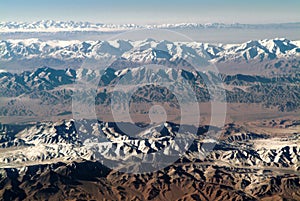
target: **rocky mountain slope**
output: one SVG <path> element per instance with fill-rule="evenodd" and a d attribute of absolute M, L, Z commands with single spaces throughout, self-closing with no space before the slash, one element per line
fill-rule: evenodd
<path fill-rule="evenodd" d="M 27 106 L 19 103 L 26 103 L 25 99 L 29 99 L 42 105 L 50 104 L 53 108 L 64 103 L 66 111 L 70 111 L 72 99 L 76 99 L 80 98 L 82 102 L 91 102 L 95 101 L 97 105 L 104 106 L 109 106 L 114 93 L 120 94 L 114 98 L 115 102 L 121 101 L 121 97 L 126 97 L 136 103 L 146 103 L 151 101 L 177 103 L 176 98 L 171 91 L 158 86 L 149 84 L 145 86 L 148 83 L 161 83 L 174 85 L 175 92 L 188 91 L 188 86 L 194 90 L 195 96 L 199 102 L 209 102 L 213 95 L 209 87 L 216 87 L 216 93 L 221 93 L 215 96 L 221 101 L 231 103 L 250 103 L 261 104 L 268 108 L 273 107 L 280 111 L 293 111 L 299 107 L 299 86 L 300 78 L 298 73 L 283 76 L 273 77 L 242 75 L 227 75 L 191 70 L 167 68 L 159 69 L 155 69 L 140 67 L 132 69 L 128 68 L 121 70 L 110 68 L 103 70 L 80 69 L 78 70 L 71 69 L 59 70 L 46 67 L 30 71 L 26 71 L 19 74 L 15 74 L 7 72 L 0 72 L 0 82 L 1 86 L 0 91 L 2 95 L 3 104 L 1 106 L 0 115 L 5 116 L 13 115 L 16 108 L 21 116 L 23 112 L 28 114 L 39 115 Z M 134 94 L 129 97 L 130 93 L 114 87 L 121 80 L 128 89 L 133 86 L 138 87 Z M 98 89 L 96 95 L 93 87 L 87 88 L 83 91 L 76 87 L 81 83 L 91 83 Z"/>
<path fill-rule="evenodd" d="M 8 129 L 14 125 L 1 125 L 1 152 L 0 157 L 1 165 L 0 190 L 1 196 L 4 200 L 35 199 L 47 199 L 51 200 L 70 199 L 118 200 L 122 199 L 141 200 L 147 199 L 156 200 L 178 200 L 182 199 L 207 200 L 246 200 L 279 199 L 298 200 L 300 195 L 299 166 L 300 156 L 299 141 L 299 133 L 288 141 L 263 134 L 254 133 L 238 125 L 229 124 L 222 128 L 212 128 L 220 137 L 215 138 L 207 132 L 208 126 L 200 127 L 190 148 L 175 162 L 158 171 L 147 173 L 132 174 L 124 173 L 106 167 L 112 159 L 120 163 L 131 155 L 139 157 L 139 153 L 149 154 L 165 148 L 164 153 L 171 157 L 177 150 L 174 138 L 178 133 L 175 124 L 164 124 L 167 129 L 154 133 L 150 130 L 144 131 L 143 135 L 135 134 L 138 138 L 120 132 L 115 123 L 98 122 L 96 126 L 87 120 L 81 120 L 76 127 L 74 120 L 54 123 L 42 123 L 35 125 L 28 125 L 23 128 Z M 215 149 L 204 157 L 206 143 L 215 142 Z M 265 147 L 264 143 L 273 144 Z M 90 146 L 92 141 L 95 146 Z M 94 149 L 96 145 L 99 149 Z M 105 138 L 107 141 L 100 140 Z"/>

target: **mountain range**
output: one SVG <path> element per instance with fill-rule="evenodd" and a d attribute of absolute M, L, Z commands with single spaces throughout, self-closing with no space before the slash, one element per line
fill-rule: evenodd
<path fill-rule="evenodd" d="M 210 44 L 206 43 L 159 41 L 152 39 L 133 41 L 129 40 L 99 41 L 21 39 L 0 41 L 0 200 L 223 200 L 300 200 L 300 132 L 299 110 L 300 106 L 300 42 L 281 38 L 261 40 L 254 40 L 239 44 Z M 56 22 L 45 21 L 35 24 L 43 29 L 97 26 L 70 22 L 66 27 Z M 132 121 L 122 117 L 127 110 Z M 167 119 L 157 118 L 165 115 L 159 111 L 162 106 Z M 24 24 L 23 28 L 30 29 L 32 25 Z M 199 118 L 195 113 L 199 105 Z M 117 114 L 112 114 L 113 109 L 117 109 Z M 195 99 L 188 99 L 191 94 Z"/>
<path fill-rule="evenodd" d="M 292 23 L 270 24 L 244 24 L 236 23 L 232 24 L 216 23 L 206 23 L 202 24 L 198 23 L 188 23 L 166 24 L 138 25 L 139 24 L 109 24 L 99 23 L 83 22 L 65 21 L 44 20 L 33 22 L 0 22 L 0 33 L 17 32 L 48 32 L 71 31 L 99 31 L 103 32 L 116 31 L 120 31 L 136 29 L 201 29 L 214 28 L 218 29 L 227 28 L 234 28 L 238 29 L 245 28 L 251 29 L 266 28 L 300 28 L 300 23 Z"/>
<path fill-rule="evenodd" d="M 228 124 L 221 128 L 212 128 L 220 136 L 216 140 L 208 130 L 208 126 L 200 126 L 191 146 L 184 153 L 175 139 L 179 132 L 176 124 L 165 123 L 161 131 L 155 126 L 143 132 L 150 135 L 146 138 L 134 138 L 120 131 L 114 122 L 95 122 L 88 120 L 82 120 L 77 122 L 71 121 L 49 122 L 22 125 L 8 124 L 0 124 L 0 166 L 0 195 L 5 200 L 63 200 L 67 199 L 100 200 L 121 200 L 129 198 L 136 200 L 179 200 L 183 197 L 187 200 L 253 200 L 274 199 L 299 200 L 300 196 L 299 166 L 300 150 L 298 145 L 299 133 L 292 134 L 287 137 L 275 138 L 269 135 L 254 133 L 237 124 Z M 173 163 L 159 170 L 144 173 L 139 162 L 146 155 L 147 167 L 162 161 L 155 157 L 148 157 L 160 150 L 164 150 L 163 153 L 167 160 L 180 152 L 182 156 Z M 281 120 L 278 125 L 286 125 L 285 131 L 296 128 L 300 121 Z M 135 175 L 119 169 L 112 168 L 112 164 L 134 170 Z M 207 153 L 206 145 L 215 142 L 215 149 Z"/>
<path fill-rule="evenodd" d="M 113 95 L 113 88 L 118 94 L 113 101 L 118 102 L 122 101 L 122 97 L 127 97 L 135 103 L 139 104 L 155 102 L 163 103 L 178 104 L 172 92 L 161 87 L 149 84 L 144 86 L 142 83 L 168 83 L 172 85 L 177 92 L 190 90 L 183 84 L 187 81 L 195 93 L 195 96 L 199 102 L 204 103 L 208 102 L 215 96 L 207 89 L 211 85 L 217 88 L 212 93 L 219 92 L 215 95 L 219 101 L 236 104 L 240 103 L 249 104 L 260 104 L 266 108 L 275 108 L 276 111 L 296 111 L 300 107 L 299 103 L 300 96 L 299 92 L 300 74 L 297 73 L 275 77 L 270 77 L 238 74 L 234 75 L 219 74 L 214 72 L 193 71 L 185 69 L 176 69 L 172 68 L 156 69 L 141 67 L 118 69 L 109 68 L 101 70 L 83 69 L 55 69 L 47 67 L 43 67 L 30 71 L 25 71 L 21 73 L 0 72 L 0 83 L 2 87 L 0 89 L 2 104 L 0 108 L 0 115 L 8 117 L 11 116 L 36 116 L 37 118 L 41 115 L 47 114 L 53 116 L 58 116 L 71 113 L 72 100 L 80 100 L 83 104 L 88 103 L 107 108 L 111 103 Z M 132 95 L 125 91 L 113 87 L 123 79 L 123 85 L 133 90 L 135 86 L 140 88 Z M 82 90 L 79 83 L 94 83 L 96 88 L 87 88 Z M 182 101 L 188 103 L 189 100 L 183 97 Z M 75 92 L 78 96 L 73 96 Z"/>
<path fill-rule="evenodd" d="M 282 73 L 295 72 L 299 69 L 300 45 L 300 41 L 292 41 L 282 38 L 270 39 L 250 41 L 240 44 L 212 44 L 193 42 L 184 42 L 158 41 L 150 39 L 139 41 L 122 40 L 108 41 L 43 41 L 36 39 L 12 40 L 4 40 L 0 41 L 0 62 L 3 69 L 10 70 L 21 69 L 25 70 L 40 67 L 44 65 L 63 68 L 70 66 L 77 68 L 91 61 L 95 61 L 98 67 L 104 68 L 111 64 L 122 66 L 122 69 L 127 62 L 132 66 L 135 62 L 135 66 L 146 64 L 160 64 L 170 66 L 182 67 L 190 65 L 194 68 L 198 68 L 204 70 L 209 64 L 216 65 L 219 71 L 224 73 L 239 72 L 246 74 Z M 106 66 L 102 66 L 104 61 Z"/>

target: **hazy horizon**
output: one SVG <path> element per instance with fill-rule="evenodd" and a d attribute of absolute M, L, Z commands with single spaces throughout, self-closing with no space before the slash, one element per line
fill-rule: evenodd
<path fill-rule="evenodd" d="M 217 24 L 232 25 L 236 24 L 245 25 L 275 25 L 296 24 L 300 24 L 300 20 L 298 21 L 277 22 L 268 22 L 262 23 L 264 22 L 250 23 L 235 22 L 229 23 L 228 21 L 228 23 L 221 21 L 201 22 L 195 22 L 189 21 L 191 22 L 185 21 L 181 21 L 170 23 L 158 23 L 160 22 L 152 23 L 106 23 L 101 21 L 97 21 L 77 20 L 64 20 L 46 19 L 39 19 L 30 21 L 22 20 L 18 20 L 20 21 L 14 20 L 0 20 L 0 23 L 7 23 L 11 22 L 18 23 L 29 23 L 27 24 L 45 21 L 64 22 L 86 23 L 99 24 L 105 24 L 109 25 L 110 24 L 117 25 L 121 25 L 132 24 L 140 26 L 162 25 L 167 24 L 190 24 L 188 23 L 195 24 L 200 24 L 204 25 L 209 24 Z"/>

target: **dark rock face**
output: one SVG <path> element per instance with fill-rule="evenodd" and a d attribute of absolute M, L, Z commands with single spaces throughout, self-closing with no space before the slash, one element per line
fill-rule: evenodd
<path fill-rule="evenodd" d="M 300 188 L 299 177 L 293 176 L 258 176 L 256 169 L 247 171 L 240 169 L 227 169 L 223 167 L 199 165 L 190 163 L 183 165 L 179 165 L 175 164 L 155 173 L 131 175 L 110 170 L 104 166 L 97 162 L 83 161 L 85 162 L 59 163 L 48 165 L 39 165 L 26 167 L 21 170 L 13 169 L 2 169 L 0 183 L 0 194 L 3 200 L 64 200 L 68 199 L 83 200 L 120 200 L 124 199 L 129 200 L 180 200 L 184 199 L 213 200 L 258 200 L 264 198 L 279 198 L 296 200 L 300 198 Z M 256 179 L 261 179 L 260 184 L 254 184 Z M 242 178 L 236 178 L 238 174 Z"/>

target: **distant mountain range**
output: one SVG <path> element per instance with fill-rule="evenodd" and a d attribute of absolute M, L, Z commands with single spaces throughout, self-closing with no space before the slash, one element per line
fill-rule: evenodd
<path fill-rule="evenodd" d="M 100 31 L 104 32 L 111 31 L 117 31 L 137 29 L 165 29 L 198 28 L 202 29 L 209 28 L 248 28 L 252 29 L 263 28 L 300 28 L 300 23 L 292 23 L 270 24 L 244 24 L 236 23 L 232 24 L 216 23 L 207 23 L 203 24 L 197 23 L 186 23 L 168 24 L 148 25 L 126 24 L 110 24 L 98 23 L 82 22 L 66 21 L 66 22 L 50 20 L 43 20 L 35 22 L 30 23 L 24 22 L 0 22 L 0 33 L 11 32 L 48 32 L 71 31 Z"/>
<path fill-rule="evenodd" d="M 161 41 L 157 41 L 153 39 L 148 39 L 140 41 L 121 40 L 109 41 L 80 41 L 76 40 L 68 41 L 60 41 L 56 40 L 44 41 L 37 39 L 11 40 L 4 40 L 0 41 L 0 62 L 2 65 L 2 69 L 11 70 L 12 68 L 21 69 L 30 69 L 40 67 L 45 65 L 65 68 L 69 66 L 76 67 L 80 67 L 85 61 L 90 60 L 101 61 L 105 58 L 106 60 L 115 61 L 112 65 L 123 68 L 127 65 L 156 64 L 178 67 L 187 65 L 186 61 L 195 68 L 206 66 L 210 63 L 218 66 L 220 71 L 227 73 L 232 70 L 235 74 L 241 70 L 243 74 L 247 74 L 255 72 L 259 74 L 266 72 L 290 72 L 299 70 L 300 45 L 300 41 L 293 41 L 282 38 L 274 38 L 276 39 L 254 40 L 239 44 L 213 44 L 194 42 L 173 42 L 165 40 Z"/>

